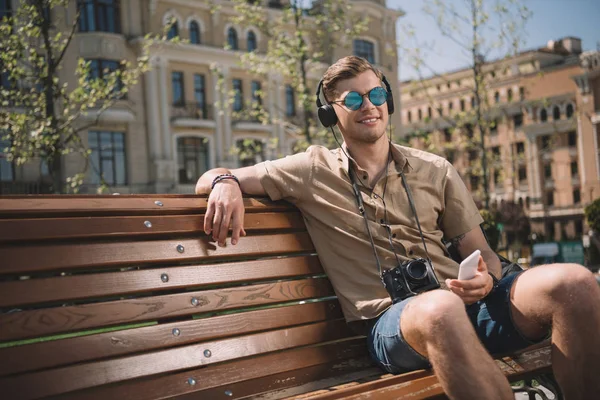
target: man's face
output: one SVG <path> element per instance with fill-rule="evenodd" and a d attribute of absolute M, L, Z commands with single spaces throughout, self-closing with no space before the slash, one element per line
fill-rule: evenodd
<path fill-rule="evenodd" d="M 385 128 L 389 118 L 386 102 L 376 107 L 370 100 L 368 93 L 374 88 L 382 86 L 381 82 L 377 76 L 373 71 L 369 70 L 360 74 L 353 78 L 338 82 L 336 88 L 339 96 L 335 99 L 334 108 L 338 118 L 338 126 L 346 141 L 352 141 L 368 143 L 373 143 L 380 139 L 385 133 Z M 358 109 L 354 111 L 345 106 L 343 101 L 349 92 L 356 92 L 362 96 L 362 104 Z"/>

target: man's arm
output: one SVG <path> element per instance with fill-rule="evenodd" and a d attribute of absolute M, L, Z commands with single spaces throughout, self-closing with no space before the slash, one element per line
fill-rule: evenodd
<path fill-rule="evenodd" d="M 232 244 L 237 244 L 240 235 L 245 236 L 247 232 L 243 229 L 244 217 L 244 208 L 242 196 L 242 192 L 251 195 L 266 195 L 257 173 L 256 166 L 230 170 L 223 168 L 218 168 L 208 171 L 199 178 L 195 190 L 196 194 L 209 194 L 207 209 L 204 220 L 204 230 L 207 235 L 212 234 L 213 240 L 217 241 L 220 246 L 224 246 L 230 224 L 232 225 Z M 219 181 L 211 191 L 211 187 L 215 178 L 222 174 L 233 174 L 239 181 L 239 186 L 232 178 Z"/>
<path fill-rule="evenodd" d="M 490 248 L 480 227 L 478 226 L 470 231 L 453 239 L 452 242 L 462 259 L 466 258 L 474 251 L 478 249 L 481 251 L 481 255 L 476 276 L 472 279 L 467 281 L 451 280 L 447 280 L 446 283 L 450 290 L 459 295 L 467 305 L 475 302 L 486 296 L 493 289 L 493 279 L 489 276 L 488 272 L 492 274 L 499 279 L 501 275 L 501 263 L 495 252 Z"/>

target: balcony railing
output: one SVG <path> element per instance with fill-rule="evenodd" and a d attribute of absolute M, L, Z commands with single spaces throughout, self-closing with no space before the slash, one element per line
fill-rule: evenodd
<path fill-rule="evenodd" d="M 179 104 L 175 104 L 172 106 L 171 117 L 173 119 L 186 118 L 191 119 L 210 120 L 214 119 L 213 107 L 211 105 L 194 103 L 183 103 Z"/>
<path fill-rule="evenodd" d="M 36 181 L 13 181 L 9 182 L 0 182 L 0 195 L 17 195 L 40 194 L 50 194 L 52 193 L 50 185 L 48 184 Z"/>

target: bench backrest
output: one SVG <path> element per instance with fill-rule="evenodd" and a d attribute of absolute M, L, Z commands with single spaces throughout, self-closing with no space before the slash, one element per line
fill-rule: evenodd
<path fill-rule="evenodd" d="M 160 398 L 192 392 L 205 398 L 231 398 L 309 382 L 337 368 L 358 369 L 368 365 L 363 338 L 356 338 L 347 327 L 330 283 L 324 275 L 300 213 L 285 203 L 246 199 L 245 227 L 248 235 L 235 246 L 218 247 L 202 231 L 206 200 L 196 196 L 61 196 L 14 197 L 0 198 L 0 392 L 12 399 L 57 395 L 61 398 Z"/>

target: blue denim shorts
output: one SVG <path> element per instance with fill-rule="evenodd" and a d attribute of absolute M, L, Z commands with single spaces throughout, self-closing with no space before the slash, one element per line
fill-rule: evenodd
<path fill-rule="evenodd" d="M 525 338 L 514 326 L 510 309 L 510 291 L 514 281 L 520 273 L 515 273 L 500 280 L 499 284 L 486 298 L 466 307 L 467 314 L 480 340 L 490 354 L 509 353 L 526 347 L 535 343 Z M 402 312 L 406 306 L 414 297 L 412 297 L 393 305 L 376 319 L 372 321 L 368 327 L 367 333 L 368 346 L 371 357 L 379 366 L 388 372 L 396 374 L 418 369 L 426 369 L 432 367 L 427 359 L 419 354 L 409 345 L 405 341 L 400 331 L 400 320 Z"/>

